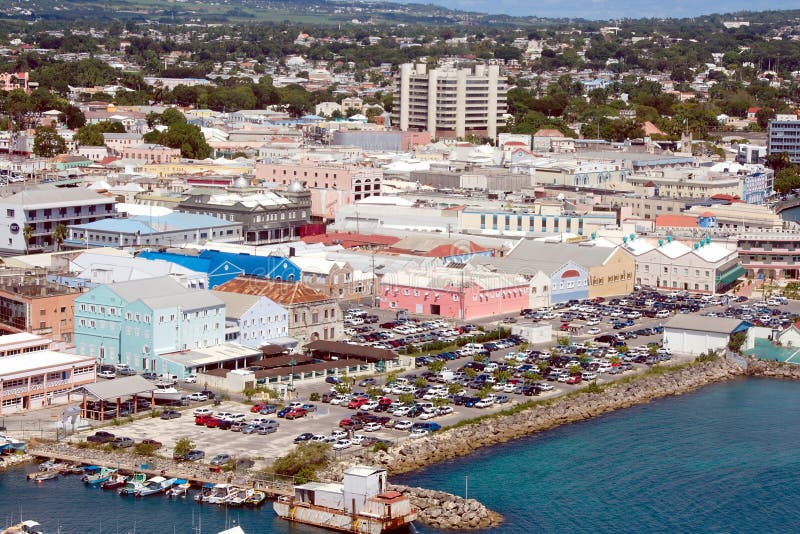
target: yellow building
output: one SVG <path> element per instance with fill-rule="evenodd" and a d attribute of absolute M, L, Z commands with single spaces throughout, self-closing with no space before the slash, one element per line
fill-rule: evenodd
<path fill-rule="evenodd" d="M 245 165 L 234 165 L 207 163 L 181 162 L 174 163 L 150 164 L 141 166 L 141 172 L 161 177 L 184 175 L 209 174 L 226 176 L 248 174 L 252 173 L 252 167 Z"/>

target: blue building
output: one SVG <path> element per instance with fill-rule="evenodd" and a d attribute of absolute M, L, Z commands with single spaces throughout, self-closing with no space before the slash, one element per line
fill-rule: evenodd
<path fill-rule="evenodd" d="M 166 260 L 195 271 L 208 274 L 209 288 L 212 289 L 240 275 L 244 275 L 279 281 L 301 281 L 302 270 L 290 259 L 279 256 L 262 256 L 239 253 L 231 253 L 212 250 L 203 250 L 197 255 L 188 255 L 164 252 L 150 251 L 142 252 L 139 257 L 152 260 Z"/>
<path fill-rule="evenodd" d="M 208 347 L 223 344 L 225 335 L 226 312 L 224 302 L 210 291 L 188 289 L 170 277 L 155 278 L 104 285 L 93 289 L 75 299 L 75 345 L 79 354 L 97 358 L 98 362 L 108 364 L 126 364 L 138 371 L 183 375 L 183 368 L 172 367 L 163 355 L 176 352 Z"/>

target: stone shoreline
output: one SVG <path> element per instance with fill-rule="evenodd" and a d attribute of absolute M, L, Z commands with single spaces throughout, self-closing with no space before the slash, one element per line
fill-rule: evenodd
<path fill-rule="evenodd" d="M 796 370 L 772 370 L 772 365 L 761 367 L 752 364 L 750 373 L 728 359 L 720 358 L 714 361 L 692 364 L 688 366 L 665 367 L 663 373 L 632 377 L 631 380 L 609 383 L 600 392 L 579 394 L 555 398 L 552 402 L 539 404 L 513 414 L 490 417 L 478 423 L 445 430 L 422 439 L 408 440 L 388 451 L 362 451 L 347 460 L 331 466 L 319 475 L 326 480 L 340 480 L 343 470 L 353 464 L 382 465 L 392 474 L 406 473 L 446 460 L 467 455 L 479 448 L 505 442 L 565 424 L 584 420 L 620 409 L 646 403 L 654 399 L 683 394 L 710 384 L 722 382 L 747 375 L 793 378 L 800 379 L 800 365 Z M 402 491 L 411 497 L 412 504 L 419 509 L 419 521 L 437 528 L 455 530 L 474 530 L 492 527 L 502 522 L 502 516 L 471 499 L 469 504 L 461 497 L 421 488 L 402 487 Z M 464 509 L 475 513 L 464 515 Z"/>

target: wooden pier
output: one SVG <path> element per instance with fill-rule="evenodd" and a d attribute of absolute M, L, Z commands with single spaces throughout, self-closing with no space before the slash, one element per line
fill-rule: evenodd
<path fill-rule="evenodd" d="M 237 477 L 231 473 L 211 471 L 211 466 L 207 466 L 207 473 L 199 473 L 195 470 L 189 471 L 182 471 L 178 469 L 160 469 L 149 466 L 145 467 L 141 464 L 135 465 L 131 462 L 119 461 L 111 454 L 106 460 L 88 460 L 76 455 L 59 452 L 30 449 L 27 452 L 34 457 L 61 461 L 67 463 L 79 465 L 95 465 L 116 469 L 122 474 L 145 473 L 148 477 L 159 476 L 182 479 L 189 481 L 191 485 L 199 487 L 206 484 L 230 483 L 245 488 L 253 488 L 265 492 L 270 499 L 276 499 L 282 496 L 294 496 L 294 484 L 289 476 L 284 481 L 277 477 L 270 479 L 246 477 Z"/>

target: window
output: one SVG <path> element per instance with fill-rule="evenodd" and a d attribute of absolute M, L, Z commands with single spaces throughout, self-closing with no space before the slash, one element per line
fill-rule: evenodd
<path fill-rule="evenodd" d="M 7 209 L 7 217 L 14 217 L 15 212 L 14 209 Z"/>

